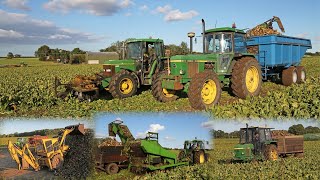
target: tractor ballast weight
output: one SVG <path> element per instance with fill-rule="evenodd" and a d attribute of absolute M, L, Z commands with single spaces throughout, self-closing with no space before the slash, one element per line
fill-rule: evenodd
<path fill-rule="evenodd" d="M 157 39 L 146 38 L 144 39 L 130 39 L 125 42 L 124 55 L 125 53 L 124 59 L 120 60 L 106 60 L 103 65 L 103 71 L 92 76 L 76 76 L 74 79 L 67 83 L 61 83 L 59 79 L 55 78 L 54 86 L 56 96 L 64 99 L 69 94 L 76 97 L 80 100 L 86 100 L 91 101 L 98 98 L 100 91 L 107 91 L 115 98 L 125 98 L 130 97 L 136 94 L 138 88 L 139 88 L 143 85 L 151 85 L 154 75 L 165 69 L 165 59 L 163 40 Z M 64 86 L 65 91 L 61 92 L 58 92 L 58 86 Z"/>

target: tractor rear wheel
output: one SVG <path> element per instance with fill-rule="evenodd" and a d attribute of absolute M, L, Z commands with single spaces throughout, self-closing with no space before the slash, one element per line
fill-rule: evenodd
<path fill-rule="evenodd" d="M 304 67 L 305 66 L 298 66 L 296 67 L 297 73 L 297 83 L 298 83 L 300 84 L 305 82 L 306 80 L 306 71 Z"/>
<path fill-rule="evenodd" d="M 125 70 L 121 70 L 121 71 L 114 75 L 111 79 L 111 81 L 109 85 L 109 91 L 114 98 L 125 98 L 130 97 L 136 94 L 138 84 L 136 78 L 129 71 Z"/>
<path fill-rule="evenodd" d="M 202 110 L 207 108 L 219 102 L 221 95 L 221 89 L 220 82 L 217 76 L 214 72 L 210 71 L 203 71 L 205 72 L 198 73 L 194 75 L 190 83 L 188 94 L 190 104 L 194 109 L 198 109 Z"/>
<path fill-rule="evenodd" d="M 264 151 L 264 158 L 267 160 L 273 161 L 277 160 L 279 155 L 278 156 L 278 151 L 275 145 L 271 144 L 272 145 L 267 145 Z"/>
<path fill-rule="evenodd" d="M 261 68 L 258 62 L 255 58 L 251 57 L 244 57 L 238 60 L 237 60 L 232 70 L 231 85 L 231 87 L 233 94 L 240 98 L 244 99 L 248 96 L 256 96 L 260 94 L 262 83 L 262 77 Z"/>
<path fill-rule="evenodd" d="M 178 97 L 179 96 L 175 95 L 175 91 L 173 90 L 168 90 L 164 88 L 162 88 L 162 75 L 167 74 L 167 71 L 162 71 L 162 72 L 155 74 L 155 78 L 153 78 L 152 85 L 152 94 L 156 100 L 160 101 L 161 102 L 168 102 L 176 100 Z"/>
<path fill-rule="evenodd" d="M 297 82 L 298 78 L 297 69 L 294 67 L 292 66 L 288 68 L 283 70 L 282 73 L 282 84 L 286 86 L 289 86 Z"/>
<path fill-rule="evenodd" d="M 200 150 L 201 151 L 195 151 L 194 154 L 193 159 L 194 157 L 194 164 L 201 164 L 205 163 L 205 155 L 204 151 Z"/>
<path fill-rule="evenodd" d="M 63 164 L 63 157 L 59 154 L 55 155 L 51 160 L 52 168 L 54 170 L 59 170 L 59 168 L 61 168 Z"/>
<path fill-rule="evenodd" d="M 106 167 L 106 172 L 111 175 L 114 174 L 118 173 L 119 169 L 118 165 L 114 163 L 109 163 L 111 164 L 107 164 Z"/>

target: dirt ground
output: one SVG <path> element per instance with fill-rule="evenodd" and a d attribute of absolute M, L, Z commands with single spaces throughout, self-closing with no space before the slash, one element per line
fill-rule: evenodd
<path fill-rule="evenodd" d="M 0 148 L 0 179 L 4 178 L 5 179 L 57 179 L 53 172 L 47 171 L 49 170 L 45 168 L 37 172 L 35 171 L 31 168 L 28 170 L 18 170 L 17 165 L 17 163 L 13 160 L 12 159 L 9 152 L 8 152 L 7 148 Z"/>

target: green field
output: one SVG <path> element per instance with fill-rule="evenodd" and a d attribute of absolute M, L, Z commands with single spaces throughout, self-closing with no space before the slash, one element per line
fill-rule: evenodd
<path fill-rule="evenodd" d="M 62 117 L 92 117 L 94 113 L 102 111 L 116 112 L 127 111 L 141 111 L 145 112 L 150 111 L 196 111 L 190 107 L 188 98 L 181 98 L 174 102 L 164 104 L 156 101 L 151 94 L 150 90 L 143 91 L 138 95 L 123 100 L 113 99 L 107 94 L 99 100 L 90 103 L 86 102 L 79 102 L 77 99 L 71 98 L 66 101 L 58 99 L 54 96 L 53 83 L 55 75 L 60 77 L 65 83 L 77 74 L 88 75 L 101 71 L 101 65 L 67 65 L 50 62 L 41 62 L 34 59 L 19 59 L 15 60 L 0 60 L 0 63 L 6 64 L 10 61 L 18 63 L 23 60 L 29 67 L 9 68 L 0 68 L 0 116 L 6 117 L 11 116 L 28 116 L 39 117 L 43 116 Z M 304 84 L 287 87 L 271 82 L 264 82 L 262 92 L 260 97 L 254 97 L 244 100 L 240 100 L 224 91 L 223 92 L 220 104 L 208 110 L 214 116 L 220 118 L 239 118 L 243 117 L 258 118 L 285 118 L 289 117 L 302 118 L 314 118 L 319 119 L 320 115 L 320 57 L 309 57 L 303 59 L 302 64 L 306 67 L 308 79 L 306 83 Z M 17 104 L 17 112 L 10 111 L 8 106 L 11 102 Z"/>
<path fill-rule="evenodd" d="M 152 173 L 141 175 L 136 175 L 126 170 L 121 171 L 119 174 L 111 176 L 107 175 L 103 172 L 96 173 L 91 179 L 145 179 L 143 180 L 152 179 L 319 179 L 320 177 L 320 165 L 319 167 L 320 159 L 320 141 L 309 141 L 305 142 L 305 157 L 302 159 L 291 157 L 284 158 L 274 162 L 268 161 L 264 162 L 229 164 L 219 164 L 217 160 L 225 160 L 233 158 L 233 146 L 238 143 L 238 139 L 216 139 L 214 150 L 210 152 L 211 158 L 210 162 L 200 165 L 178 167 L 167 171 L 156 171 Z"/>

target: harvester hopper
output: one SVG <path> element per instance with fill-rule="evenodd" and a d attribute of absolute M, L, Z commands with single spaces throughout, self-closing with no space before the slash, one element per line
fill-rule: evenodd
<path fill-rule="evenodd" d="M 85 134 L 84 125 L 85 124 L 77 124 L 79 125 L 74 125 L 66 126 L 65 129 L 73 130 L 68 134 L 71 135 L 83 135 Z"/>

